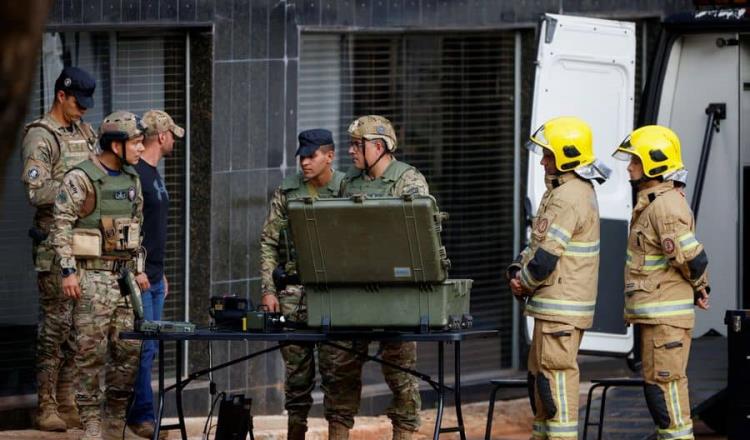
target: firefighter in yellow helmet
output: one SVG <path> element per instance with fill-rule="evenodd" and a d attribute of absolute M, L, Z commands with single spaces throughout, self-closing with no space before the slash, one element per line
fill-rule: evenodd
<path fill-rule="evenodd" d="M 512 293 L 519 299 L 526 299 L 525 315 L 535 317 L 534 329 L 528 360 L 529 395 L 534 413 L 533 439 L 568 439 L 577 437 L 579 371 L 576 358 L 583 331 L 592 325 L 597 291 L 598 279 L 600 234 L 598 204 L 592 180 L 602 183 L 608 178 L 610 170 L 594 156 L 591 129 L 583 120 L 573 117 L 560 117 L 548 121 L 531 136 L 527 148 L 543 156 L 540 163 L 544 168 L 547 190 L 543 196 L 533 224 L 530 243 L 506 271 Z"/>
<path fill-rule="evenodd" d="M 686 371 L 694 322 L 694 304 L 703 309 L 708 309 L 708 259 L 702 244 L 695 238 L 695 224 L 693 215 L 681 189 L 687 175 L 682 162 L 679 139 L 676 134 L 666 127 L 652 125 L 639 128 L 629 135 L 612 155 L 621 160 L 629 160 L 628 170 L 637 198 L 631 219 L 625 270 L 625 322 L 640 325 L 641 346 L 647 405 L 656 425 L 658 439 L 693 439 Z"/>

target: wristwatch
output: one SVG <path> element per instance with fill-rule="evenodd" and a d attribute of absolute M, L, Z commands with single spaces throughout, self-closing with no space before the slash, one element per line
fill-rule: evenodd
<path fill-rule="evenodd" d="M 61 271 L 62 277 L 65 278 L 77 272 L 75 268 L 62 268 Z"/>

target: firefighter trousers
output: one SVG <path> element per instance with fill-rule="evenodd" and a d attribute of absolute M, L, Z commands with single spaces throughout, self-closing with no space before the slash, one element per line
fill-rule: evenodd
<path fill-rule="evenodd" d="M 534 330 L 528 359 L 529 381 L 529 395 L 534 418 L 532 440 L 568 440 L 578 438 L 579 372 L 577 361 L 577 354 L 583 331 L 571 325 L 535 318 Z"/>
<path fill-rule="evenodd" d="M 692 330 L 661 324 L 656 325 L 640 324 L 643 374 L 645 383 L 644 392 L 648 408 L 657 427 L 657 439 L 678 439 L 685 440 L 694 438 L 690 410 L 686 370 L 691 344 Z"/>

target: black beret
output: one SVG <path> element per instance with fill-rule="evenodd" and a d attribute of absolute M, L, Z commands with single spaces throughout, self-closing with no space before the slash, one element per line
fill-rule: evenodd
<path fill-rule="evenodd" d="M 313 129 L 307 130 L 301 132 L 298 137 L 299 145 L 295 156 L 306 157 L 312 156 L 321 146 L 329 146 L 334 149 L 334 143 L 332 134 L 329 130 L 323 129 Z"/>

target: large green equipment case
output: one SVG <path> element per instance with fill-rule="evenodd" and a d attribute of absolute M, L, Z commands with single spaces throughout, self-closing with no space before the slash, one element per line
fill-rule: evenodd
<path fill-rule="evenodd" d="M 469 312 L 471 280 L 450 280 L 447 273 L 450 263 L 440 239 L 441 223 L 447 216 L 439 211 L 434 198 L 430 196 L 378 197 L 355 196 L 351 198 L 319 199 L 307 198 L 290 200 L 288 204 L 289 228 L 294 246 L 297 269 L 307 297 L 309 327 L 326 329 L 371 328 L 450 329 L 472 326 Z"/>
<path fill-rule="evenodd" d="M 447 270 L 450 264 L 440 243 L 441 220 L 445 216 L 438 211 L 435 199 L 431 196 L 399 198 L 369 198 L 356 196 L 350 199 L 316 199 L 308 198 L 289 201 L 288 211 L 290 227 L 296 252 L 297 268 L 302 284 L 368 283 L 387 284 L 420 283 L 441 283 L 447 278 Z"/>

